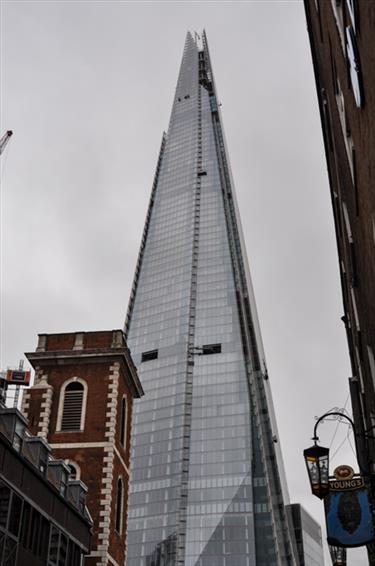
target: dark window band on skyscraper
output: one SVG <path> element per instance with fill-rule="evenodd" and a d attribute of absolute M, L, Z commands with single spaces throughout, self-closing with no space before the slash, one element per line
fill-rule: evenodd
<path fill-rule="evenodd" d="M 158 357 L 158 350 L 153 350 L 151 351 L 143 352 L 142 355 L 141 361 L 144 362 L 145 362 L 157 359 Z"/>
<path fill-rule="evenodd" d="M 194 39 L 188 32 L 168 132 L 164 135 L 138 260 L 126 323 L 126 335 L 145 390 L 144 400 L 136 402 L 133 421 L 132 464 L 129 508 L 127 566 L 296 566 L 291 535 L 284 505 L 289 503 L 279 444 L 272 441 L 278 436 L 264 360 L 264 356 L 250 276 L 248 272 L 239 218 L 206 38 Z"/>
<path fill-rule="evenodd" d="M 221 353 L 221 344 L 211 344 L 207 345 L 203 345 L 202 348 L 202 355 L 206 355 L 215 354 Z"/>

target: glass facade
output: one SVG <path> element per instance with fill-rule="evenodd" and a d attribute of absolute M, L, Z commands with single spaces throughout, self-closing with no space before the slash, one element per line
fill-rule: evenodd
<path fill-rule="evenodd" d="M 324 556 L 323 551 L 321 529 L 319 525 L 305 510 L 300 504 L 293 504 L 289 506 L 291 514 L 294 529 L 299 561 L 299 566 L 324 566 Z"/>
<path fill-rule="evenodd" d="M 134 403 L 131 480 L 129 505 L 127 566 L 287 566 L 295 564 L 284 504 L 287 498 L 266 369 L 229 166 L 206 39 L 194 40 L 188 33 L 185 46 L 168 132 L 163 136 L 126 323 L 127 340 L 145 391 L 145 398 Z"/>
<path fill-rule="evenodd" d="M 59 528 L 51 521 L 51 517 L 46 516 L 13 490 L 4 481 L 0 480 L 0 566 L 14 566 L 22 564 L 29 564 L 33 566 L 80 566 L 83 560 L 84 550 L 66 533 Z"/>

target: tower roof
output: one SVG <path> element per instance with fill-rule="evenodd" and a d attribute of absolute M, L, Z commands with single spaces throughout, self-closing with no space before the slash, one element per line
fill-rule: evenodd
<path fill-rule="evenodd" d="M 109 360 L 118 360 L 129 370 L 124 373 L 134 397 L 141 397 L 144 393 L 137 371 L 128 348 L 126 342 L 123 330 L 111 330 L 107 331 L 73 332 L 69 333 L 39 334 L 38 345 L 35 352 L 24 353 L 34 369 L 55 363 L 64 364 L 74 363 L 101 362 Z"/>

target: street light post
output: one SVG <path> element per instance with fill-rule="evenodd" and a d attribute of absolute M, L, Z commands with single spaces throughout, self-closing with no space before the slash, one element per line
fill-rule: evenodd
<path fill-rule="evenodd" d="M 305 460 L 309 474 L 310 483 L 311 485 L 313 494 L 322 499 L 326 496 L 324 494 L 322 498 L 318 493 L 322 492 L 317 487 L 313 488 L 313 479 L 309 470 L 309 463 L 308 459 L 310 452 L 314 449 L 321 458 L 323 457 L 323 449 L 326 455 L 326 460 L 317 460 L 317 464 L 321 466 L 321 470 L 322 478 L 325 477 L 325 467 L 327 462 L 327 467 L 328 469 L 329 449 L 321 447 L 319 447 L 317 443 L 319 439 L 317 435 L 317 430 L 320 423 L 328 417 L 334 416 L 346 419 L 350 424 L 353 430 L 357 454 L 358 456 L 357 441 L 359 437 L 366 439 L 374 437 L 365 433 L 361 434 L 358 434 L 353 420 L 347 415 L 339 411 L 330 411 L 317 418 L 314 428 L 312 440 L 314 441 L 314 446 L 304 451 Z M 359 462 L 357 459 L 360 471 L 363 476 L 367 478 L 371 475 L 369 470 L 368 461 L 364 463 L 361 457 Z"/>
<path fill-rule="evenodd" d="M 331 411 L 324 414 L 318 418 L 315 424 L 312 439 L 315 442 L 313 446 L 304 450 L 304 456 L 310 482 L 312 493 L 320 499 L 324 499 L 329 494 L 329 449 L 318 445 L 317 443 L 319 439 L 317 435 L 317 429 L 320 423 L 329 416 L 335 416 L 347 419 L 352 427 L 356 438 L 355 427 L 353 420 L 342 412 L 336 411 Z"/>
<path fill-rule="evenodd" d="M 374 476 L 370 470 L 368 448 L 367 443 L 368 439 L 375 439 L 375 436 L 369 434 L 365 431 L 358 433 L 352 419 L 347 415 L 337 410 L 333 410 L 324 414 L 317 419 L 314 428 L 312 440 L 314 441 L 314 445 L 304 450 L 304 456 L 310 482 L 312 493 L 320 499 L 324 499 L 331 494 L 329 471 L 329 449 L 318 445 L 319 438 L 317 435 L 317 430 L 322 421 L 330 417 L 336 417 L 340 419 L 346 419 L 352 428 L 354 436 L 357 455 L 357 460 L 361 475 L 367 487 L 369 495 L 369 503 L 375 500 L 375 485 Z M 342 546 L 330 545 L 330 552 L 334 566 L 345 566 L 346 562 L 346 556 L 345 545 Z M 375 566 L 375 561 L 374 542 L 369 541 L 362 543 L 367 546 L 369 561 L 370 566 Z M 349 466 L 341 466 L 340 468 L 345 468 L 350 470 Z M 375 519 L 373 513 L 373 524 L 375 524 Z M 361 452 L 357 449 L 361 447 Z"/>

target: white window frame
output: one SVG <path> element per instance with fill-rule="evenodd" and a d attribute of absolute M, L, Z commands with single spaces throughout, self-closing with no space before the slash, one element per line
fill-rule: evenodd
<path fill-rule="evenodd" d="M 122 430 L 120 430 L 120 443 L 123 448 L 126 449 L 127 445 L 127 430 L 128 410 L 128 400 L 126 395 L 124 394 L 121 400 L 120 421 L 120 425 L 121 427 L 123 401 L 125 401 L 125 412 L 123 426 Z M 124 441 L 122 444 L 121 440 L 121 436 L 123 432 L 123 435 Z"/>
<path fill-rule="evenodd" d="M 84 431 L 86 412 L 87 399 L 88 387 L 87 382 L 81 378 L 77 377 L 73 377 L 65 381 L 60 390 L 59 404 L 58 409 L 56 428 L 56 432 L 62 432 L 66 433 L 73 432 L 82 432 Z M 63 411 L 64 407 L 65 393 L 66 387 L 73 382 L 77 382 L 83 385 L 83 394 L 81 415 L 80 426 L 80 430 L 70 431 L 61 430 Z"/>
<path fill-rule="evenodd" d="M 119 476 L 116 483 L 116 487 L 115 510 L 115 523 L 114 527 L 116 532 L 120 535 L 122 535 L 123 527 L 124 502 L 124 484 L 123 477 Z M 120 512 L 120 521 L 119 530 L 117 530 L 117 526 L 116 521 L 117 523 L 118 503 L 118 488 L 120 481 L 121 483 L 121 489 Z"/>
<path fill-rule="evenodd" d="M 80 480 L 81 478 L 81 469 L 79 465 L 78 465 L 76 461 L 68 459 L 65 459 L 64 461 L 67 466 L 71 466 L 75 468 L 76 470 L 76 480 Z"/>

